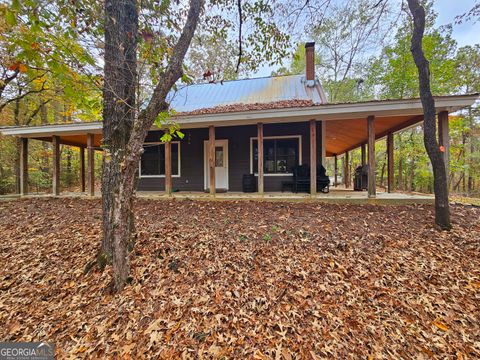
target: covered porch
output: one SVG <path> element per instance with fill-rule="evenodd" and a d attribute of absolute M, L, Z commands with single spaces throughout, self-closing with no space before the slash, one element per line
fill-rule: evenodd
<path fill-rule="evenodd" d="M 394 153 L 393 134 L 421 122 L 423 110 L 419 99 L 407 99 L 345 104 L 329 104 L 299 107 L 256 109 L 240 111 L 180 114 L 173 119 L 187 135 L 182 140 L 161 144 L 159 139 L 162 129 L 153 128 L 146 140 L 146 149 L 152 143 L 159 147 L 155 164 L 159 170 L 152 175 L 142 173 L 142 164 L 139 164 L 139 194 L 158 197 L 240 199 L 305 199 L 310 198 L 336 202 L 345 200 L 372 203 L 374 198 L 380 201 L 403 201 L 428 202 L 433 199 L 429 196 L 404 194 L 394 194 Z M 12 135 L 21 138 L 22 146 L 20 173 L 20 195 L 28 195 L 28 143 L 32 140 L 49 141 L 53 146 L 53 172 L 52 195 L 57 196 L 61 193 L 60 182 L 60 162 L 59 145 L 63 144 L 77 147 L 80 154 L 81 192 L 91 196 L 95 196 L 94 151 L 102 151 L 102 124 L 98 122 L 86 123 L 60 124 L 30 127 L 15 127 L 2 129 L 3 135 Z M 310 178 L 308 193 L 304 194 L 281 193 L 278 184 L 292 178 L 291 169 L 286 166 L 289 160 L 272 159 L 269 150 L 275 146 L 272 139 L 290 139 L 292 158 L 296 165 L 308 165 Z M 446 166 L 449 162 L 449 137 L 448 114 L 470 105 L 477 99 L 477 95 L 436 97 L 439 145 L 443 147 Z M 341 157 L 348 159 L 351 151 L 358 148 L 362 150 L 362 165 L 368 165 L 368 184 L 366 192 L 352 192 L 352 176 L 346 167 L 343 171 L 341 191 L 337 180 L 340 173 L 338 161 Z M 385 139 L 387 143 L 387 192 L 377 192 L 376 180 L 375 142 Z M 334 158 L 334 166 L 332 191 L 328 194 L 321 193 L 317 187 L 317 169 L 321 166 L 326 167 L 326 157 Z M 240 187 L 241 177 L 247 174 L 254 175 L 256 180 L 256 192 L 243 194 Z M 219 179 L 225 177 L 223 184 L 219 186 Z M 226 147 L 218 147 L 222 140 Z"/>

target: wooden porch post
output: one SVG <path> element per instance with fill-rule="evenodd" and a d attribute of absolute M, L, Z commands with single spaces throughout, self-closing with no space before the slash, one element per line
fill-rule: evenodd
<path fill-rule="evenodd" d="M 210 193 L 211 195 L 215 195 L 216 190 L 215 181 L 215 130 L 214 126 L 209 126 L 209 133 L 208 154 L 209 171 Z"/>
<path fill-rule="evenodd" d="M 263 128 L 263 123 L 258 123 L 257 126 L 257 145 L 258 155 L 257 153 L 258 159 L 258 167 L 257 171 L 258 177 L 258 193 L 262 195 L 264 194 L 264 159 Z"/>
<path fill-rule="evenodd" d="M 448 115 L 448 111 L 443 111 L 438 114 L 438 135 L 439 145 L 444 147 L 443 156 L 444 161 L 447 179 L 448 187 L 450 187 L 450 163 L 449 165 L 450 159 L 450 145 L 449 128 Z"/>
<path fill-rule="evenodd" d="M 338 159 L 337 154 L 334 154 L 334 187 L 337 187 L 337 182 L 338 166 Z"/>
<path fill-rule="evenodd" d="M 317 192 L 317 154 L 316 131 L 316 120 L 310 120 L 310 194 L 314 196 Z M 323 159 L 323 152 L 322 157 Z M 323 126 L 322 129 L 323 132 Z"/>
<path fill-rule="evenodd" d="M 388 133 L 390 134 L 387 134 L 387 168 L 387 188 L 388 194 L 392 192 L 394 188 L 394 140 L 393 133 Z"/>
<path fill-rule="evenodd" d="M 60 193 L 60 140 L 59 136 L 52 136 L 53 159 L 53 163 L 52 186 L 52 191 L 53 195 L 58 196 Z"/>
<path fill-rule="evenodd" d="M 326 169 L 326 122 L 327 121 L 323 120 L 321 122 L 321 163 Z"/>
<path fill-rule="evenodd" d="M 349 177 L 350 177 L 349 170 L 349 151 L 345 152 L 344 161 L 344 182 L 345 188 L 349 188 L 350 184 Z"/>
<path fill-rule="evenodd" d="M 95 190 L 95 186 L 94 181 L 95 183 L 94 161 L 94 135 L 92 134 L 87 134 L 87 192 L 89 196 L 94 196 Z"/>
<path fill-rule="evenodd" d="M 20 139 L 21 143 L 20 164 L 20 195 L 22 196 L 27 194 L 28 192 L 28 138 L 22 138 Z"/>
<path fill-rule="evenodd" d="M 366 146 L 367 145 L 363 144 L 361 146 L 361 165 L 364 166 L 366 165 Z"/>
<path fill-rule="evenodd" d="M 85 149 L 82 145 L 80 148 L 79 146 L 79 152 L 80 170 L 80 174 L 81 192 L 84 193 L 85 191 Z"/>
<path fill-rule="evenodd" d="M 368 145 L 368 197 L 372 198 L 376 197 L 376 174 L 375 151 L 375 116 L 368 116 L 367 121 Z"/>
<path fill-rule="evenodd" d="M 171 155 L 171 142 L 169 141 L 165 143 L 165 191 L 167 195 L 171 195 L 172 191 L 172 176 Z"/>

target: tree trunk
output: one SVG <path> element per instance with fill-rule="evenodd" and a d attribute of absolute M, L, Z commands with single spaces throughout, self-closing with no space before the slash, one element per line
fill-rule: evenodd
<path fill-rule="evenodd" d="M 135 0 L 105 0 L 105 44 L 103 132 L 103 139 L 106 153 L 104 158 L 102 180 L 103 236 L 98 259 L 99 265 L 105 265 L 109 260 L 113 263 L 114 281 L 114 290 L 121 291 L 127 282 L 129 271 L 129 253 L 133 244 L 131 235 L 133 230 L 133 203 L 138 165 L 143 149 L 144 139 L 159 113 L 168 109 L 168 104 L 165 100 L 173 85 L 182 75 L 183 60 L 187 51 L 196 28 L 201 9 L 203 5 L 203 0 L 190 0 L 190 6 L 184 27 L 178 41 L 174 47 L 167 66 L 162 73 L 154 90 L 150 102 L 137 116 L 135 92 L 137 84 L 136 61 L 138 22 L 137 4 Z"/>
<path fill-rule="evenodd" d="M 430 89 L 430 77 L 429 64 L 424 55 L 422 47 L 422 43 L 425 25 L 425 9 L 420 5 L 418 0 L 408 0 L 408 5 L 413 16 L 414 26 L 411 42 L 411 50 L 419 75 L 419 88 L 420 96 L 424 113 L 424 143 L 433 168 L 434 180 L 435 206 L 435 223 L 443 230 L 447 230 L 451 229 L 448 195 L 448 191 L 447 176 L 444 161 L 439 146 L 436 135 L 436 119 L 435 102 Z"/>
<path fill-rule="evenodd" d="M 119 292 L 123 287 L 129 274 L 128 247 L 131 236 L 130 217 L 132 209 L 133 195 L 132 191 L 125 192 L 126 189 L 121 189 L 123 159 L 136 115 L 136 104 L 135 93 L 137 82 L 136 60 L 138 23 L 137 5 L 135 0 L 105 0 L 105 46 L 103 127 L 103 142 L 106 154 L 104 158 L 102 180 L 103 234 L 100 252 L 97 258 L 100 266 L 104 267 L 107 263 L 113 263 L 115 289 Z"/>
<path fill-rule="evenodd" d="M 472 114 L 472 109 L 470 106 L 468 110 L 469 116 L 469 127 L 470 131 L 469 140 L 470 145 L 468 161 L 468 171 L 467 192 L 470 196 L 473 191 L 473 175 L 474 171 L 473 170 L 474 164 L 472 160 L 473 154 L 475 153 L 474 144 L 474 137 L 471 132 L 474 131 L 475 125 L 475 123 Z"/>
<path fill-rule="evenodd" d="M 45 175 L 46 179 L 49 175 L 49 147 L 48 142 L 44 141 L 42 142 L 43 152 L 41 170 Z M 42 125 L 48 124 L 48 112 L 46 104 L 42 102 L 41 104 L 40 113 L 41 121 Z"/>
<path fill-rule="evenodd" d="M 414 187 L 415 163 L 415 157 L 412 156 L 410 163 L 410 176 L 409 187 L 409 191 L 412 192 L 416 189 Z"/>
<path fill-rule="evenodd" d="M 385 152 L 384 161 L 382 165 L 380 180 L 380 187 L 382 187 L 383 189 L 384 185 L 385 170 L 386 168 L 387 161 L 386 159 L 387 155 Z"/>
<path fill-rule="evenodd" d="M 398 189 L 400 190 L 404 190 L 403 181 L 403 159 L 401 156 L 399 159 L 398 174 L 398 178 L 397 176 L 398 182 Z"/>

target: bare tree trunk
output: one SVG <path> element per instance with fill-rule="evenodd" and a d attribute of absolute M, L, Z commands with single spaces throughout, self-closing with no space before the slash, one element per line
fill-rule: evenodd
<path fill-rule="evenodd" d="M 398 175 L 397 179 L 398 181 L 398 189 L 400 190 L 404 190 L 403 181 L 403 158 L 401 157 L 399 158 Z"/>
<path fill-rule="evenodd" d="M 387 161 L 386 160 L 387 154 L 385 153 L 384 161 L 382 165 L 380 180 L 380 185 L 383 189 L 384 185 L 384 178 Z"/>
<path fill-rule="evenodd" d="M 190 8 L 180 38 L 174 47 L 168 64 L 154 90 L 150 101 L 144 110 L 137 115 L 136 100 L 137 72 L 136 74 L 138 19 L 137 5 L 136 0 L 105 0 L 105 44 L 103 136 L 106 153 L 103 165 L 102 186 L 103 218 L 103 236 L 98 261 L 101 266 L 110 260 L 113 265 L 114 279 L 114 290 L 121 291 L 127 282 L 129 274 L 129 253 L 132 246 L 133 214 L 133 203 L 138 166 L 145 138 L 159 113 L 168 109 L 168 104 L 165 100 L 173 85 L 182 75 L 183 60 L 191 42 L 204 0 L 190 0 Z"/>
<path fill-rule="evenodd" d="M 414 179 L 415 171 L 414 173 L 415 167 L 415 157 L 412 156 L 410 163 L 410 176 L 409 187 L 409 191 L 411 192 L 415 190 L 414 183 Z"/>
<path fill-rule="evenodd" d="M 447 230 L 451 229 L 448 193 L 447 175 L 443 158 L 439 146 L 436 135 L 436 119 L 435 102 L 430 89 L 430 74 L 428 61 L 425 57 L 422 47 L 422 43 L 425 25 L 425 10 L 420 4 L 418 0 L 408 0 L 408 4 L 413 17 L 414 27 L 411 42 L 411 50 L 419 75 L 419 88 L 420 96 L 424 113 L 424 143 L 433 168 L 434 178 L 435 208 L 435 223 L 443 230 Z"/>
<path fill-rule="evenodd" d="M 472 160 L 472 156 L 475 152 L 474 145 L 474 136 L 470 133 L 469 137 L 470 148 L 469 150 L 470 154 L 468 164 L 468 175 L 467 188 L 467 192 L 470 196 L 474 188 L 473 187 L 473 167 L 474 165 Z M 472 109 L 470 106 L 468 110 L 469 116 L 469 124 L 470 132 L 475 129 L 475 125 L 472 114 Z"/>
<path fill-rule="evenodd" d="M 97 258 L 99 264 L 102 268 L 108 263 L 112 263 L 114 270 L 114 282 L 116 290 L 122 290 L 129 273 L 129 266 L 127 246 L 131 235 L 127 221 L 123 219 L 123 212 L 130 216 L 132 201 L 132 193 L 126 193 L 120 190 L 122 171 L 121 166 L 136 115 L 136 105 L 135 92 L 137 84 L 136 55 L 137 47 L 138 17 L 136 0 L 106 0 L 105 5 L 105 48 L 104 85 L 103 96 L 104 100 L 103 117 L 103 142 L 106 153 L 103 164 L 102 185 L 103 227 L 103 235 L 100 251 Z M 121 237 L 114 237 L 115 232 L 123 232 Z"/>
<path fill-rule="evenodd" d="M 464 178 L 464 174 L 462 173 L 459 178 L 457 182 L 453 185 L 453 190 L 455 191 L 459 191 L 460 185 L 460 184 Z"/>
<path fill-rule="evenodd" d="M 43 143 L 42 141 L 43 153 L 41 171 L 44 173 L 46 177 L 48 177 L 49 169 L 49 155 L 48 157 L 49 147 L 48 142 L 44 141 Z M 42 102 L 40 106 L 41 106 L 40 111 L 41 122 L 43 126 L 44 125 L 48 123 L 48 112 L 46 104 Z"/>

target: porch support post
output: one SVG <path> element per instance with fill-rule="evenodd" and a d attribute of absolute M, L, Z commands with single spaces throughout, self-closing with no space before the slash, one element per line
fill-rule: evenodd
<path fill-rule="evenodd" d="M 337 187 L 338 168 L 338 159 L 337 154 L 334 154 L 334 187 Z"/>
<path fill-rule="evenodd" d="M 394 183 L 394 140 L 393 133 L 388 133 L 390 134 L 387 134 L 387 167 L 387 190 L 389 194 L 393 191 Z"/>
<path fill-rule="evenodd" d="M 171 143 L 172 142 L 168 141 L 165 144 L 165 191 L 167 195 L 171 195 L 172 191 L 172 179 L 171 152 Z"/>
<path fill-rule="evenodd" d="M 262 195 L 264 194 L 264 150 L 263 137 L 264 139 L 263 132 L 263 123 L 258 123 L 257 126 L 257 135 L 258 163 L 258 167 L 257 171 L 258 177 L 258 193 Z"/>
<path fill-rule="evenodd" d="M 211 195 L 215 195 L 216 190 L 215 181 L 215 130 L 214 126 L 209 126 L 209 140 L 208 149 L 209 176 L 210 193 Z"/>
<path fill-rule="evenodd" d="M 361 165 L 364 166 L 366 165 L 366 146 L 367 145 L 363 144 L 361 146 Z"/>
<path fill-rule="evenodd" d="M 372 198 L 376 197 L 376 174 L 375 151 L 375 116 L 368 116 L 367 121 L 368 145 L 368 197 Z"/>
<path fill-rule="evenodd" d="M 60 140 L 59 136 L 52 136 L 53 159 L 53 163 L 52 184 L 52 194 L 57 197 L 60 193 Z"/>
<path fill-rule="evenodd" d="M 310 120 L 310 195 L 316 195 L 317 191 L 317 154 L 316 131 L 316 120 Z M 322 129 L 323 131 L 323 126 Z M 322 156 L 323 158 L 323 153 Z"/>
<path fill-rule="evenodd" d="M 448 187 L 450 186 L 449 176 L 450 170 L 450 145 L 449 128 L 448 115 L 448 111 L 443 111 L 438 114 L 438 135 L 439 145 L 444 147 L 443 157 L 445 165 L 446 175 L 447 179 Z"/>
<path fill-rule="evenodd" d="M 350 177 L 349 170 L 349 151 L 345 152 L 344 161 L 344 184 L 346 189 L 350 187 L 350 183 L 349 178 Z"/>
<path fill-rule="evenodd" d="M 22 196 L 27 194 L 28 192 L 28 138 L 21 138 L 20 141 L 21 141 L 20 156 L 20 195 Z"/>
<path fill-rule="evenodd" d="M 81 192 L 84 193 L 85 191 L 85 149 L 82 145 L 80 148 L 79 146 L 79 152 L 80 172 L 80 178 Z"/>
<path fill-rule="evenodd" d="M 321 163 L 326 169 L 326 122 L 327 121 L 323 120 L 321 122 Z"/>
<path fill-rule="evenodd" d="M 95 176 L 94 169 L 94 135 L 92 134 L 87 134 L 87 194 L 90 196 L 94 196 L 95 189 L 95 185 L 94 183 L 95 179 L 94 174 Z"/>

